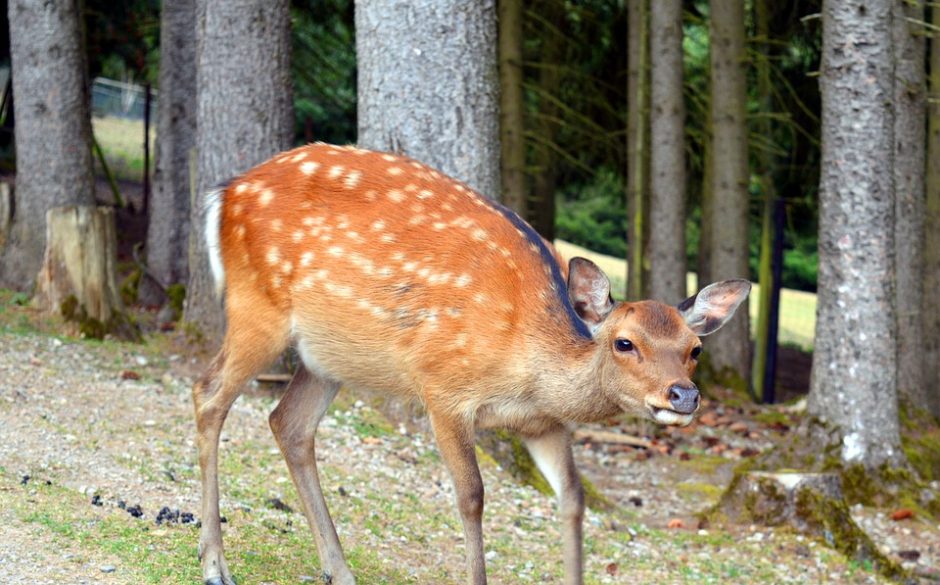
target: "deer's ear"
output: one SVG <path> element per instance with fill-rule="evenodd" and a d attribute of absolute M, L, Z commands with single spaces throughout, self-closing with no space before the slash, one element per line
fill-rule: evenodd
<path fill-rule="evenodd" d="M 613 308 L 614 304 L 610 294 L 610 284 L 608 279 L 601 269 L 591 261 L 580 257 L 575 257 L 569 262 L 568 277 L 568 294 L 573 307 L 580 318 L 591 328 L 592 332 L 601 324 Z"/>
<path fill-rule="evenodd" d="M 731 319 L 739 305 L 747 298 L 751 288 L 751 282 L 741 279 L 733 279 L 714 283 L 702 289 L 698 293 L 679 304 L 677 308 L 688 326 L 699 336 L 704 336 L 715 332 Z"/>

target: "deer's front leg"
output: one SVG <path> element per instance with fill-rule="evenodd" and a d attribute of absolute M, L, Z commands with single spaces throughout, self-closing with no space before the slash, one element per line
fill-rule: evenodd
<path fill-rule="evenodd" d="M 564 427 L 560 426 L 538 437 L 528 437 L 524 439 L 527 447 L 538 467 L 552 487 L 558 498 L 558 506 L 562 527 L 562 542 L 566 585 L 581 585 L 583 581 L 582 556 L 582 525 L 584 513 L 583 487 L 573 459 L 570 434 Z"/>
<path fill-rule="evenodd" d="M 476 458 L 473 427 L 461 417 L 433 411 L 429 405 L 429 413 L 432 426 L 439 449 L 455 485 L 457 507 L 464 527 L 468 576 L 468 583 L 472 585 L 485 585 L 486 577 L 482 530 L 482 518 L 484 506 L 484 488 Z"/>

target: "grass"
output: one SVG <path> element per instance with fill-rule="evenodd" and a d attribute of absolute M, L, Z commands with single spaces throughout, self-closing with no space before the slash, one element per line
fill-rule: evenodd
<path fill-rule="evenodd" d="M 143 121 L 107 116 L 109 117 L 93 117 L 92 122 L 94 135 L 101 146 L 109 166 L 117 179 L 136 181 L 142 181 L 143 165 Z M 153 155 L 153 147 L 156 134 L 155 124 L 153 122 L 150 129 L 151 159 Z"/>
<path fill-rule="evenodd" d="M 798 347 L 806 352 L 812 350 L 814 340 L 817 299 L 815 293 L 786 289 L 782 289 L 780 305 L 779 343 Z M 582 256 L 595 262 L 609 277 L 614 295 L 619 298 L 623 298 L 625 294 L 625 276 L 627 272 L 627 264 L 624 260 L 600 254 L 561 240 L 556 240 L 555 245 L 564 257 Z M 756 323 L 760 285 L 754 284 L 749 299 L 749 310 L 752 328 Z M 697 279 L 695 274 L 690 272 L 687 276 L 687 289 L 691 295 L 697 290 Z"/>

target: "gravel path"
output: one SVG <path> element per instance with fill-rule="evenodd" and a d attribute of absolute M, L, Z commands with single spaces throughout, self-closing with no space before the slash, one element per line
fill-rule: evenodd
<path fill-rule="evenodd" d="M 185 583 L 198 574 L 194 524 L 154 522 L 160 509 L 198 516 L 198 487 L 189 386 L 197 366 L 189 356 L 171 354 L 165 339 L 146 346 L 64 340 L 32 333 L 0 333 L 0 581 L 7 583 Z M 701 426 L 691 430 L 658 431 L 651 450 L 579 444 L 575 451 L 583 472 L 624 511 L 614 514 L 589 511 L 586 523 L 586 575 L 588 583 L 882 583 L 879 578 L 821 545 L 788 532 L 747 526 L 733 532 L 699 530 L 694 516 L 714 501 L 737 459 L 781 439 L 779 435 L 751 424 L 755 430 L 742 433 Z M 318 459 L 338 530 L 363 583 L 460 583 L 463 569 L 462 533 L 453 508 L 453 489 L 428 434 L 390 423 L 355 396 L 344 395 L 321 425 Z M 222 451 L 222 507 L 229 520 L 224 531 L 240 582 L 301 583 L 316 578 L 314 551 L 297 500 L 265 420 L 275 400 L 255 390 L 237 402 L 225 427 Z M 485 522 L 488 565 L 493 583 L 562 582 L 557 524 L 551 499 L 518 483 L 492 462 L 483 462 L 487 499 Z M 888 553 L 916 550 L 920 558 L 907 564 L 925 569 L 940 564 L 940 527 L 917 518 L 900 523 L 887 519 L 888 511 L 858 509 L 856 514 Z M 640 423 L 625 429 L 641 434 L 653 431 Z M 142 512 L 140 519 L 130 515 L 136 505 Z M 682 528 L 666 528 L 678 519 Z"/>

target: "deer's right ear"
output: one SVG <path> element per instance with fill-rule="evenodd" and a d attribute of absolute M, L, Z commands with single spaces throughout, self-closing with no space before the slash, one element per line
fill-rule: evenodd
<path fill-rule="evenodd" d="M 716 331 L 729 321 L 738 307 L 747 297 L 751 288 L 751 282 L 741 279 L 733 279 L 714 283 L 704 288 L 695 295 L 680 303 L 677 308 L 684 320 L 694 333 L 700 336 L 708 335 Z"/>
<path fill-rule="evenodd" d="M 613 308 L 614 304 L 610 294 L 610 284 L 608 279 L 601 269 L 591 261 L 580 257 L 575 257 L 569 262 L 568 289 L 568 295 L 574 309 L 580 318 L 591 328 L 592 332 L 601 324 Z"/>

